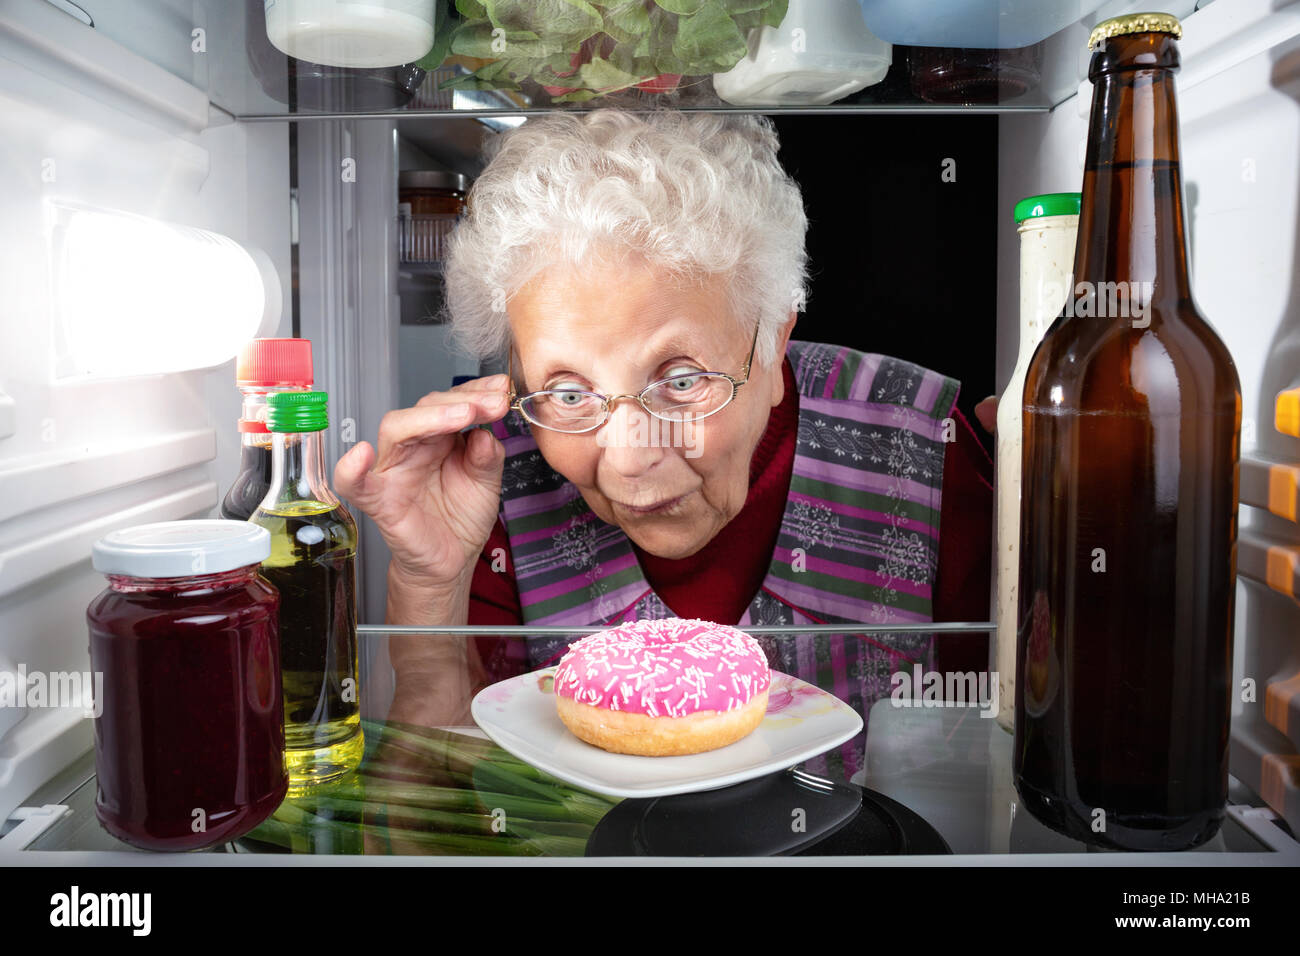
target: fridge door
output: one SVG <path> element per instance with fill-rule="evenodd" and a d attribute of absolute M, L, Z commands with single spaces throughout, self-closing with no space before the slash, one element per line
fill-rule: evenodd
<path fill-rule="evenodd" d="M 132 51 L 73 16 L 41 0 L 0 0 L 0 251 L 0 689 L 0 820 L 28 793 L 93 743 L 83 688 L 91 689 L 84 609 L 106 581 L 90 567 L 91 544 L 109 530 L 145 522 L 211 515 L 238 462 L 239 397 L 234 387 L 231 339 L 242 329 L 218 307 L 236 276 L 258 300 L 236 318 L 258 335 L 290 334 L 290 203 L 287 123 L 243 125 L 210 104 L 206 93 L 162 66 L 177 56 L 164 46 L 189 40 L 189 29 L 138 35 Z M 150 42 L 160 46 L 151 57 L 137 51 Z M 207 75 L 196 49 L 194 76 Z"/>

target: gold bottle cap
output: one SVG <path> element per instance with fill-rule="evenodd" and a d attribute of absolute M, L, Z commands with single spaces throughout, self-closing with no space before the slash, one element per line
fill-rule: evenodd
<path fill-rule="evenodd" d="M 1181 24 L 1175 16 L 1165 13 L 1134 13 L 1105 20 L 1098 24 L 1089 35 L 1088 50 L 1098 49 L 1106 38 L 1115 36 L 1149 32 L 1167 33 L 1173 35 L 1175 39 L 1180 39 L 1182 34 Z"/>

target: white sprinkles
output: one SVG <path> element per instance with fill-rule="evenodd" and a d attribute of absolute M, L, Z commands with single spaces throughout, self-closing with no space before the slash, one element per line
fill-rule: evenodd
<path fill-rule="evenodd" d="M 703 711 L 732 711 L 770 687 L 770 673 L 764 653 L 755 640 L 738 629 L 698 619 L 672 618 L 631 622 L 579 640 L 562 656 L 554 676 L 554 692 L 580 703 L 659 716 L 680 717 Z"/>

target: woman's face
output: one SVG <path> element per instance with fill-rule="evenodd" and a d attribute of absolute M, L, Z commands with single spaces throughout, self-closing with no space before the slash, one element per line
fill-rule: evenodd
<path fill-rule="evenodd" d="M 662 271 L 634 259 L 623 265 L 551 269 L 533 278 L 511 300 L 507 309 L 515 346 L 515 372 L 520 394 L 550 388 L 575 387 L 608 395 L 637 394 L 652 382 L 691 371 L 724 372 L 739 380 L 753 340 L 757 317 L 734 317 L 728 313 L 720 277 L 690 289 L 671 283 Z M 685 558 L 702 548 L 742 509 L 748 493 L 750 460 L 768 421 L 770 409 L 783 399 L 781 362 L 764 367 L 754 361 L 747 383 L 726 408 L 685 428 L 649 417 L 637 403 L 627 398 L 615 403 L 611 416 L 597 431 L 569 435 L 534 426 L 531 431 L 548 465 L 577 487 L 597 517 L 620 528 L 643 550 L 664 558 Z M 778 356 L 783 356 L 794 318 L 793 312 L 779 341 Z"/>

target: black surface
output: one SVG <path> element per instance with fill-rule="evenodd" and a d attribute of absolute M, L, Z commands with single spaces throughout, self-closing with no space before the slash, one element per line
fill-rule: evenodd
<path fill-rule="evenodd" d="M 952 850 L 937 830 L 917 814 L 904 805 L 882 794 L 862 789 L 862 808 L 845 827 L 793 855 L 801 856 L 878 855 L 951 855 Z"/>
<path fill-rule="evenodd" d="M 937 831 L 911 810 L 889 798 L 850 784 L 834 783 L 823 789 L 804 782 L 791 770 L 724 788 L 668 797 L 624 800 L 610 811 L 595 828 L 587 846 L 587 856 L 754 856 L 951 854 L 951 850 Z M 797 811 L 801 812 L 802 831 L 795 828 Z"/>
<path fill-rule="evenodd" d="M 906 359 L 961 381 L 958 405 L 990 449 L 992 441 L 973 420 L 973 406 L 996 389 L 997 224 L 1013 212 L 998 206 L 998 117 L 989 115 L 897 116 L 778 115 L 772 116 L 780 139 L 779 162 L 799 184 L 810 223 L 806 241 L 811 275 L 809 298 L 792 334 L 796 340 L 830 343 Z M 1059 184 L 1061 190 L 1079 188 L 1074 180 Z"/>

